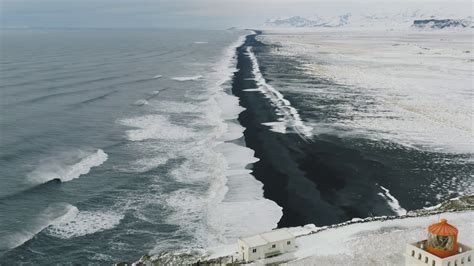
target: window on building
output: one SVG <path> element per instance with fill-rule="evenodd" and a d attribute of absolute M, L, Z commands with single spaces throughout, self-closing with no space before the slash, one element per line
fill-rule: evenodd
<path fill-rule="evenodd" d="M 436 266 L 436 263 L 434 259 L 432 262 L 432 266 Z"/>
<path fill-rule="evenodd" d="M 418 260 L 421 260 L 422 256 L 421 254 L 422 253 L 418 254 Z"/>
<path fill-rule="evenodd" d="M 453 249 L 454 241 L 454 237 L 452 236 L 442 236 L 431 234 L 429 234 L 428 239 L 428 245 L 436 249 L 441 250 L 451 250 Z"/>
<path fill-rule="evenodd" d="M 471 260 L 471 255 L 469 255 L 467 261 L 470 262 Z"/>
<path fill-rule="evenodd" d="M 257 249 L 255 248 L 251 251 L 254 253 L 256 253 Z"/>
<path fill-rule="evenodd" d="M 291 243 L 291 241 L 287 241 L 287 245 L 290 245 Z"/>
<path fill-rule="evenodd" d="M 272 248 L 275 248 L 277 246 L 274 244 L 273 243 Z"/>
<path fill-rule="evenodd" d="M 464 258 L 461 258 L 461 264 L 464 264 Z"/>
<path fill-rule="evenodd" d="M 425 263 L 428 264 L 428 259 L 429 261 L 428 257 L 425 257 Z"/>

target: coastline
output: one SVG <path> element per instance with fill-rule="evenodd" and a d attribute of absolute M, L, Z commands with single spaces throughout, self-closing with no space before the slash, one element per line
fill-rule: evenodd
<path fill-rule="evenodd" d="M 238 97 L 240 104 L 245 110 L 238 115 L 238 121 L 244 129 L 244 140 L 240 139 L 242 144 L 255 151 L 256 162 L 247 167 L 253 171 L 252 175 L 263 184 L 264 198 L 273 201 L 283 208 L 283 216 L 278 224 L 278 228 L 287 228 L 301 239 L 308 239 L 332 232 L 340 227 L 344 231 L 353 226 L 370 228 L 374 224 L 389 228 L 393 224 L 395 229 L 401 223 L 408 223 L 412 220 L 424 225 L 428 219 L 435 220 L 438 215 L 453 217 L 457 215 L 467 216 L 472 214 L 472 196 L 467 197 L 467 205 L 455 203 L 455 199 L 428 209 L 413 208 L 405 214 L 397 213 L 390 202 L 396 200 L 384 186 L 375 186 L 369 191 L 380 206 L 379 213 L 368 213 L 364 216 L 360 215 L 366 209 L 370 210 L 373 206 L 368 205 L 352 211 L 337 204 L 337 200 L 330 201 L 334 188 L 343 188 L 347 183 L 344 178 L 338 179 L 336 174 L 354 169 L 345 169 L 347 162 L 354 163 L 354 157 L 362 157 L 357 151 L 340 145 L 335 137 L 313 137 L 309 142 L 299 134 L 284 134 L 270 130 L 267 122 L 278 121 L 279 117 L 274 104 L 259 88 L 248 47 L 257 53 L 261 45 L 256 38 L 260 32 L 246 36 L 244 44 L 238 47 L 236 55 L 237 69 L 232 79 L 232 93 Z M 203 264 L 234 263 L 232 255 L 236 245 L 232 243 L 226 245 L 201 249 L 173 251 L 150 256 L 144 255 L 138 263 L 169 263 L 179 261 L 186 264 Z M 320 175 L 319 169 L 325 170 L 321 179 L 309 179 L 308 174 Z M 325 195 L 318 190 L 323 186 L 329 188 Z M 361 158 L 363 165 L 374 162 Z M 322 209 L 328 211 L 323 215 L 317 215 Z M 361 186 L 367 185 L 365 180 L 359 180 Z M 342 164 L 342 169 L 338 169 L 337 161 Z M 367 204 L 375 204 L 369 199 L 360 199 L 367 200 Z M 317 165 L 310 164 L 313 158 Z M 323 243 L 316 241 L 318 246 Z M 382 165 L 380 171 L 384 170 Z M 264 66 L 261 71 L 265 71 Z"/>
<path fill-rule="evenodd" d="M 269 263 L 308 264 L 315 264 L 307 260 L 315 260 L 319 265 L 328 259 L 338 265 L 346 265 L 348 261 L 357 261 L 365 264 L 364 257 L 352 257 L 350 243 L 372 242 L 377 244 L 371 248 L 379 250 L 371 255 L 371 259 L 380 263 L 390 258 L 395 266 L 403 262 L 403 253 L 408 237 L 416 235 L 421 239 L 425 234 L 425 226 L 430 223 L 436 222 L 441 216 L 447 218 L 461 228 L 463 233 L 462 238 L 468 244 L 472 239 L 474 235 L 467 230 L 470 226 L 469 219 L 473 215 L 474 207 L 474 196 L 467 196 L 449 200 L 431 208 L 413 211 L 401 216 L 393 216 L 371 217 L 363 219 L 355 219 L 328 226 L 318 227 L 312 224 L 286 228 L 297 238 L 298 250 L 293 254 L 287 254 L 259 261 L 265 264 Z M 240 258 L 236 244 L 227 245 L 199 250 L 190 250 L 183 252 L 173 252 L 160 254 L 156 256 L 143 255 L 134 265 L 157 265 L 175 263 L 190 265 L 203 265 L 242 264 L 235 259 Z M 373 239 L 381 240 L 381 245 Z M 334 249 L 327 249 L 328 244 Z M 372 233 L 367 235 L 367 231 Z"/>
<path fill-rule="evenodd" d="M 280 119 L 275 111 L 275 107 L 269 99 L 258 90 L 258 85 L 253 72 L 252 63 L 247 51 L 250 46 L 257 54 L 263 45 L 255 39 L 261 32 L 256 30 L 256 34 L 248 35 L 244 44 L 237 49 L 237 67 L 239 71 L 234 74 L 232 91 L 240 100 L 240 104 L 246 109 L 239 116 L 239 122 L 245 128 L 244 135 L 247 146 L 255 151 L 255 156 L 261 160 L 253 164 L 253 175 L 264 184 L 264 197 L 273 201 L 283 208 L 283 216 L 277 227 L 288 227 L 309 224 L 320 226 L 340 223 L 355 218 L 373 216 L 392 215 L 396 214 L 387 204 L 386 200 L 373 191 L 379 192 L 379 188 L 375 186 L 364 184 L 364 180 L 350 180 L 351 167 L 345 164 L 354 163 L 346 158 L 350 156 L 353 162 L 357 151 L 344 147 L 329 139 L 312 138 L 309 142 L 299 134 L 283 134 L 273 131 L 265 124 Z M 340 198 L 342 193 L 338 194 L 337 191 L 351 187 L 356 190 L 363 190 L 358 199 Z M 360 164 L 372 163 L 364 161 Z"/>
<path fill-rule="evenodd" d="M 357 85 L 353 88 L 315 73 L 309 73 L 301 69 L 307 64 L 319 64 L 313 57 L 285 52 L 287 48 L 272 32 L 257 31 L 248 36 L 244 45 L 238 48 L 238 69 L 233 80 L 232 92 L 239 97 L 240 103 L 246 110 L 239 115 L 239 122 L 245 128 L 244 135 L 247 146 L 253 150 L 259 161 L 252 165 L 253 175 L 264 184 L 264 196 L 283 208 L 283 216 L 277 226 L 287 227 L 311 224 L 322 226 L 340 223 L 355 218 L 402 215 L 409 211 L 435 205 L 454 197 L 472 194 L 467 190 L 458 191 L 455 180 L 465 180 L 470 164 L 456 163 L 464 160 L 467 154 L 446 153 L 414 146 L 407 146 L 396 140 L 374 138 L 369 134 L 358 134 L 356 129 L 332 129 L 341 123 L 350 123 L 351 116 L 339 110 L 375 107 L 369 92 L 359 92 Z M 387 118 L 391 121 L 396 118 Z"/>

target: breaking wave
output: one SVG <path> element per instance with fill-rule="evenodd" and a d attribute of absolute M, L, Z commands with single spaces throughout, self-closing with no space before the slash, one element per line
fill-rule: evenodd
<path fill-rule="evenodd" d="M 0 250 L 5 250 L 12 249 L 21 245 L 31 239 L 36 235 L 49 226 L 54 224 L 61 223 L 66 220 L 70 220 L 72 216 L 73 217 L 78 214 L 78 209 L 74 206 L 67 204 L 52 204 L 43 211 L 30 225 L 23 228 L 19 231 L 8 234 L 1 237 L 0 246 Z"/>
<path fill-rule="evenodd" d="M 384 193 L 377 193 L 386 200 L 388 204 L 394 212 L 398 215 L 404 215 L 407 213 L 406 209 L 402 208 L 400 205 L 398 200 L 392 195 L 391 195 L 389 190 L 382 186 L 380 186 Z"/>
<path fill-rule="evenodd" d="M 277 110 L 277 114 L 280 116 L 279 121 L 274 122 L 270 122 L 263 124 L 271 127 L 272 131 L 280 133 L 287 133 L 289 129 L 294 129 L 299 134 L 306 139 L 312 135 L 312 128 L 304 124 L 298 112 L 284 96 L 277 90 L 266 82 L 260 70 L 257 59 L 251 48 L 252 47 L 247 47 L 247 52 L 252 62 L 252 71 L 258 86 L 258 90 L 268 98 Z"/>
<path fill-rule="evenodd" d="M 165 116 L 157 115 L 145 116 L 134 121 L 127 121 L 126 124 L 141 128 L 137 132 L 129 131 L 128 135 L 130 140 L 157 139 L 168 140 L 173 149 L 163 152 L 163 157 L 138 161 L 141 165 L 137 170 L 146 170 L 145 165 L 159 165 L 165 163 L 170 158 L 184 158 L 186 159 L 170 172 L 170 177 L 182 186 L 166 195 L 162 200 L 173 211 L 165 218 L 168 223 L 178 225 L 181 231 L 194 237 L 193 246 L 209 246 L 233 242 L 241 235 L 274 229 L 282 215 L 282 208 L 274 202 L 263 197 L 263 184 L 257 181 L 246 166 L 260 160 L 254 156 L 254 151 L 246 146 L 242 138 L 244 129 L 238 122 L 238 115 L 245 109 L 239 105 L 239 99 L 230 93 L 232 76 L 236 70 L 236 48 L 243 44 L 246 36 L 241 36 L 238 41 L 226 50 L 221 60 L 215 64 L 214 69 L 205 80 L 206 91 L 198 96 L 203 100 L 197 102 L 157 101 L 152 103 L 156 112 L 164 112 L 170 115 L 177 114 L 189 117 L 200 117 L 185 125 L 172 125 Z M 163 243 L 157 245 L 151 253 L 159 252 L 167 248 L 167 244 Z"/>
<path fill-rule="evenodd" d="M 175 77 L 171 78 L 172 80 L 181 81 L 192 81 L 201 79 L 204 76 L 200 75 L 196 75 L 196 76 L 179 77 Z"/>
<path fill-rule="evenodd" d="M 44 159 L 35 170 L 28 174 L 27 179 L 30 183 L 38 184 L 45 183 L 52 180 L 59 180 L 62 182 L 67 182 L 80 177 L 82 175 L 88 174 L 92 168 L 102 165 L 108 158 L 108 156 L 103 150 L 99 149 L 92 153 L 85 152 L 80 150 L 69 154 L 62 154 L 60 157 Z"/>

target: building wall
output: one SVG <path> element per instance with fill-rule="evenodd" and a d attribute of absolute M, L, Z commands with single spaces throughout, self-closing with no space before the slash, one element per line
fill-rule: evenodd
<path fill-rule="evenodd" d="M 266 254 L 271 254 L 277 252 L 281 254 L 293 251 L 296 249 L 296 242 L 294 238 L 284 240 L 270 243 L 262 246 L 252 247 L 247 246 L 245 242 L 238 240 L 239 246 L 239 252 L 241 257 L 246 261 L 253 261 L 266 258 Z M 257 249 L 254 254 L 253 249 Z M 286 242 L 290 241 L 289 246 Z M 273 248 L 273 244 L 275 247 Z"/>
<path fill-rule="evenodd" d="M 424 250 L 417 247 L 417 243 L 407 245 L 405 257 L 405 264 L 412 266 L 422 265 L 435 266 L 474 266 L 474 252 L 471 250 L 467 250 L 462 253 L 448 257 L 443 259 L 436 256 Z M 460 244 L 460 246 L 470 248 L 464 245 Z"/>

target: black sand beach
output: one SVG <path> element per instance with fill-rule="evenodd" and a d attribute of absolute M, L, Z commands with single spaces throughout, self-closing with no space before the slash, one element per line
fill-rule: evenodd
<path fill-rule="evenodd" d="M 246 129 L 244 133 L 246 145 L 255 151 L 255 156 L 260 159 L 253 167 L 255 177 L 264 184 L 264 196 L 274 201 L 283 208 L 283 216 L 279 223 L 279 227 L 297 226 L 312 223 L 320 226 L 338 223 L 356 218 L 397 214 L 389 203 L 386 192 L 380 186 L 387 188 L 400 202 L 403 208 L 408 210 L 423 208 L 427 198 L 434 199 L 435 195 L 427 190 L 422 196 L 412 189 L 431 184 L 429 172 L 415 173 L 410 170 L 421 162 L 431 160 L 431 154 L 401 147 L 392 150 L 368 148 L 358 149 L 351 145 L 347 145 L 347 140 L 331 135 L 314 135 L 308 143 L 297 134 L 284 134 L 273 132 L 262 123 L 276 121 L 275 109 L 260 91 L 243 91 L 247 89 L 255 89 L 257 86 L 252 73 L 252 63 L 246 51 L 247 46 L 251 46 L 256 55 L 265 49 L 265 45 L 256 40 L 256 35 L 250 35 L 243 46 L 238 49 L 238 69 L 233 80 L 233 93 L 240 98 L 240 104 L 247 109 L 239 115 L 239 121 Z M 298 108 L 299 99 L 294 95 L 284 95 L 302 114 L 306 111 Z M 370 140 L 354 139 L 361 147 Z M 260 69 L 265 78 L 265 65 L 260 64 Z"/>

